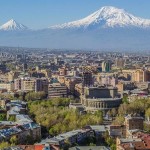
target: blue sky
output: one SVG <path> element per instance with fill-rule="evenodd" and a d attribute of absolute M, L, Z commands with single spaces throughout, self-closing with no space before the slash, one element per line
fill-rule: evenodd
<path fill-rule="evenodd" d="M 114 6 L 120 8 L 122 8 L 135 15 L 141 17 L 145 18 L 150 19 L 150 0 L 0 0 L 0 25 L 4 23 L 13 18 L 14 19 L 19 22 L 31 28 L 44 28 L 48 27 L 52 25 L 59 24 L 80 19 L 90 14 L 99 9 L 103 6 Z"/>

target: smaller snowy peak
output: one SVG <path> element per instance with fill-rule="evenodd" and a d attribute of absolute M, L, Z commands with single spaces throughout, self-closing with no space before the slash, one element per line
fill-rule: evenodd
<path fill-rule="evenodd" d="M 6 23 L 1 26 L 0 25 L 0 30 L 9 31 L 15 31 L 19 30 L 20 31 L 29 29 L 26 27 L 26 26 L 17 22 L 13 19 L 10 20 Z"/>

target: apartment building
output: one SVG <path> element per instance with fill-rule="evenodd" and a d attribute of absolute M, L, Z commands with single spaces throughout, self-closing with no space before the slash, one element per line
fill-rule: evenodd
<path fill-rule="evenodd" d="M 48 96 L 49 98 L 62 97 L 67 97 L 68 93 L 67 91 L 67 87 L 65 85 L 58 82 L 59 83 L 50 83 L 48 86 Z"/>
<path fill-rule="evenodd" d="M 36 92 L 41 91 L 45 91 L 47 94 L 48 88 L 48 79 L 46 78 L 35 78 L 29 77 L 25 77 L 23 78 L 19 78 L 14 80 L 14 89 L 18 91 L 27 91 L 25 92 L 34 91 Z"/>

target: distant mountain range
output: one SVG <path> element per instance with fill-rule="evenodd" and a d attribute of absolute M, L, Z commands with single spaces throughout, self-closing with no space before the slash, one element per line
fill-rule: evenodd
<path fill-rule="evenodd" d="M 150 20 L 137 17 L 129 13 L 122 9 L 120 9 L 110 6 L 105 6 L 100 9 L 92 14 L 80 20 L 75 21 L 58 25 L 52 26 L 45 29 L 36 30 L 30 29 L 24 25 L 19 23 L 12 19 L 0 27 L 0 45 L 11 46 L 41 47 L 55 48 L 80 49 L 94 49 L 125 50 L 150 50 Z"/>

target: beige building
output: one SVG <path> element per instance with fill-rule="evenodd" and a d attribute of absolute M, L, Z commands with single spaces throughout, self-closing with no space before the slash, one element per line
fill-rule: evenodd
<path fill-rule="evenodd" d="M 34 80 L 26 79 L 28 80 L 23 80 L 22 83 L 22 89 L 24 89 L 24 91 L 34 91 L 35 89 L 35 80 Z"/>
<path fill-rule="evenodd" d="M 80 84 L 76 84 L 75 87 L 75 94 L 76 96 L 80 96 L 83 92 L 83 87 L 82 83 L 78 83 Z"/>
<path fill-rule="evenodd" d="M 12 82 L 0 82 L 0 89 L 6 89 L 8 91 L 13 91 L 14 89 L 14 83 Z"/>
<path fill-rule="evenodd" d="M 58 76 L 58 78 L 57 78 L 60 83 L 63 84 L 65 83 L 65 76 Z"/>
<path fill-rule="evenodd" d="M 13 71 L 15 72 L 11 71 L 7 74 L 8 80 L 10 82 L 15 80 L 13 79 L 19 78 L 17 77 L 21 74 L 20 73 L 19 71 Z"/>
<path fill-rule="evenodd" d="M 82 78 L 78 77 L 65 77 L 65 85 L 67 86 L 69 94 L 70 93 L 75 94 L 75 85 L 82 82 Z"/>
<path fill-rule="evenodd" d="M 118 88 L 118 92 L 122 93 L 123 91 L 128 90 L 132 90 L 136 87 L 135 86 L 134 82 L 126 81 L 119 81 L 117 85 L 116 83 L 116 87 Z"/>
<path fill-rule="evenodd" d="M 64 76 L 67 75 L 67 68 L 63 67 L 64 68 L 59 68 L 59 74 L 60 76 Z"/>
<path fill-rule="evenodd" d="M 139 82 L 144 82 L 149 81 L 150 77 L 150 72 L 147 70 L 137 69 L 137 71 L 136 69 L 132 75 L 132 81 Z"/>
<path fill-rule="evenodd" d="M 40 72 L 46 75 L 45 76 L 45 77 L 50 78 L 51 76 L 51 71 L 47 69 L 41 69 Z"/>
<path fill-rule="evenodd" d="M 14 84 L 14 89 L 20 91 L 20 90 L 23 91 L 27 91 L 25 92 L 32 91 L 36 91 L 34 92 L 43 91 L 47 93 L 48 89 L 48 79 L 46 78 L 36 78 L 24 77 L 26 78 L 21 78 L 15 79 Z"/>

